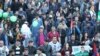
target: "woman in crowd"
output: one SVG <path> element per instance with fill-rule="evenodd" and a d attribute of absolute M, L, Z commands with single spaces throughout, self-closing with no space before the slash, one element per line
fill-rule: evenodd
<path fill-rule="evenodd" d="M 62 56 L 66 56 L 66 55 L 70 56 L 72 51 L 68 43 L 65 43 L 65 44 L 62 50 L 61 51 Z"/>

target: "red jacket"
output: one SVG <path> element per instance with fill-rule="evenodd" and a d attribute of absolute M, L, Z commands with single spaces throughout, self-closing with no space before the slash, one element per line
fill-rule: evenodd
<path fill-rule="evenodd" d="M 57 37 L 57 41 L 59 37 L 60 36 L 58 32 L 56 30 L 55 35 L 51 30 L 48 34 L 48 37 L 51 42 L 53 37 Z"/>

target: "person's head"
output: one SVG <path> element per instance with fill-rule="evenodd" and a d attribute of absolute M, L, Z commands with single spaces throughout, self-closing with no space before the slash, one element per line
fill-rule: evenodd
<path fill-rule="evenodd" d="M 71 40 L 75 40 L 75 36 L 74 33 L 71 37 Z"/>
<path fill-rule="evenodd" d="M 12 48 L 9 52 L 9 56 L 14 56 L 15 53 L 13 49 Z"/>
<path fill-rule="evenodd" d="M 40 31 L 39 29 L 40 33 L 43 33 L 44 27 L 45 26 L 40 26 Z"/>
<path fill-rule="evenodd" d="M 37 50 L 37 54 L 41 54 L 42 52 L 42 48 L 38 48 Z"/>
<path fill-rule="evenodd" d="M 9 2 L 11 0 L 5 0 L 5 2 Z"/>
<path fill-rule="evenodd" d="M 20 3 L 24 3 L 24 0 L 19 0 Z"/>
<path fill-rule="evenodd" d="M 39 18 L 39 14 L 36 14 L 35 17 L 37 20 Z"/>
<path fill-rule="evenodd" d="M 45 40 L 45 45 L 48 45 L 49 41 L 50 40 Z"/>
<path fill-rule="evenodd" d="M 43 19 L 46 19 L 47 15 L 46 17 L 46 14 L 42 14 Z"/>
<path fill-rule="evenodd" d="M 87 22 L 86 26 L 88 29 L 91 25 L 88 21 L 88 23 Z"/>
<path fill-rule="evenodd" d="M 21 44 L 21 43 L 18 39 L 16 42 L 16 46 L 20 46 Z"/>
<path fill-rule="evenodd" d="M 66 23 L 63 19 L 61 22 L 63 25 L 66 24 Z"/>
<path fill-rule="evenodd" d="M 67 42 L 65 45 L 65 48 L 69 48 L 69 44 Z"/>
<path fill-rule="evenodd" d="M 56 29 L 53 25 L 51 29 L 53 32 L 56 31 Z"/>
<path fill-rule="evenodd" d="M 94 38 L 94 41 L 98 41 L 100 38 L 100 33 L 97 33 Z"/>
<path fill-rule="evenodd" d="M 0 40 L 0 47 L 4 46 L 4 44 L 3 40 Z"/>
<path fill-rule="evenodd" d="M 85 20 L 88 21 L 89 21 L 89 18 L 87 16 Z"/>
<path fill-rule="evenodd" d="M 19 28 L 19 24 L 17 22 L 16 27 L 17 28 Z"/>
<path fill-rule="evenodd" d="M 28 9 L 32 9 L 32 8 L 31 4 L 28 4 Z"/>
<path fill-rule="evenodd" d="M 45 26 L 47 26 L 49 22 L 47 21 L 49 20 L 45 20 L 44 22 Z"/>
<path fill-rule="evenodd" d="M 62 56 L 60 52 L 57 52 L 56 56 Z"/>
<path fill-rule="evenodd" d="M 18 2 L 18 0 L 13 0 L 16 2 Z"/>
<path fill-rule="evenodd" d="M 53 37 L 53 40 L 52 38 L 53 43 L 57 43 L 57 37 Z"/>
<path fill-rule="evenodd" d="M 85 50 L 84 46 L 81 46 L 81 51 L 84 52 Z"/>
<path fill-rule="evenodd" d="M 88 39 L 88 33 L 87 32 L 84 34 L 85 40 Z"/>
<path fill-rule="evenodd" d="M 87 31 L 84 35 L 86 38 L 88 35 Z"/>
<path fill-rule="evenodd" d="M 29 25 L 27 21 L 25 21 L 24 24 L 26 24 L 28 26 Z"/>
<path fill-rule="evenodd" d="M 21 7 L 20 6 L 19 11 L 23 11 L 23 8 Z"/>
<path fill-rule="evenodd" d="M 11 10 L 11 8 L 9 6 L 7 10 L 9 13 Z"/>
<path fill-rule="evenodd" d="M 4 25 L 5 30 L 6 29 L 8 28 L 8 24 L 6 22 Z"/>
<path fill-rule="evenodd" d="M 28 44 L 28 46 L 33 46 L 33 41 L 29 41 Z"/>
<path fill-rule="evenodd" d="M 24 55 L 28 55 L 28 48 L 25 48 L 24 51 L 23 55 L 24 53 Z"/>
<path fill-rule="evenodd" d="M 75 19 L 76 22 L 80 19 L 76 16 Z"/>

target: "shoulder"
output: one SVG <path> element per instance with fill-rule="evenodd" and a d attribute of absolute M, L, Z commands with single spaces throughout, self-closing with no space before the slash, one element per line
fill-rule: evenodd
<path fill-rule="evenodd" d="M 52 45 L 54 43 L 50 42 L 49 41 L 49 45 Z"/>
<path fill-rule="evenodd" d="M 38 56 L 38 54 L 35 54 L 35 56 Z"/>
<path fill-rule="evenodd" d="M 57 44 L 57 45 L 61 45 L 58 41 Z"/>
<path fill-rule="evenodd" d="M 44 55 L 42 56 L 46 56 L 46 54 L 42 53 Z"/>

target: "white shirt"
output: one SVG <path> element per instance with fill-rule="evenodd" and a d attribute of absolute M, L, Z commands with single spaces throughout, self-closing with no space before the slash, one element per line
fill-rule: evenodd
<path fill-rule="evenodd" d="M 53 54 L 56 54 L 59 50 L 60 52 L 61 46 L 61 45 L 58 41 L 55 45 L 52 41 L 48 44 L 51 45 Z"/>
<path fill-rule="evenodd" d="M 31 33 L 32 35 L 30 28 L 25 24 L 23 24 L 21 29 L 21 33 L 26 36 L 24 37 L 26 38 L 31 38 Z"/>
<path fill-rule="evenodd" d="M 3 50 L 4 52 L 5 50 L 6 54 L 9 54 L 9 48 L 8 50 L 7 46 L 2 46 L 4 47 L 0 47 L 0 50 L 1 54 Z"/>

